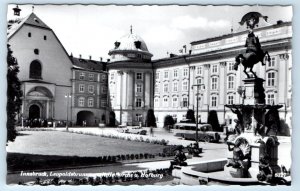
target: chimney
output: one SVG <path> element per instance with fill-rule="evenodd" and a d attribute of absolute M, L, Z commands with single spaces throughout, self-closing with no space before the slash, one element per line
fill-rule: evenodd
<path fill-rule="evenodd" d="M 100 58 L 100 62 L 102 62 L 103 58 L 101 56 Z"/>
<path fill-rule="evenodd" d="M 107 62 L 110 62 L 110 59 L 107 59 Z"/>
<path fill-rule="evenodd" d="M 91 54 L 89 57 L 89 60 L 93 59 L 92 58 Z"/>
<path fill-rule="evenodd" d="M 80 60 L 82 57 L 82 55 L 80 53 L 79 56 Z"/>

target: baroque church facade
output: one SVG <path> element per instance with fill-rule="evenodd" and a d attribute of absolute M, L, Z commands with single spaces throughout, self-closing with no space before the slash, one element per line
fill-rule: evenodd
<path fill-rule="evenodd" d="M 186 54 L 176 55 L 170 54 L 170 57 L 151 61 L 152 55 L 143 39 L 131 30 L 125 35 L 116 41 L 113 48 L 108 53 L 111 58 L 109 62 L 96 61 L 91 59 L 76 58 L 69 56 L 53 31 L 33 13 L 26 18 L 13 23 L 8 30 L 8 40 L 14 55 L 19 60 L 20 70 L 19 78 L 22 82 L 24 94 L 22 112 L 23 118 L 37 117 L 35 113 L 39 112 L 38 117 L 44 117 L 50 119 L 70 121 L 74 124 L 81 125 L 83 121 L 87 121 L 89 126 L 97 125 L 108 121 L 108 112 L 115 111 L 117 124 L 122 125 L 134 125 L 145 124 L 147 109 L 154 109 L 158 127 L 162 127 L 165 115 L 171 115 L 177 121 L 184 120 L 187 109 L 199 110 L 198 120 L 205 123 L 210 110 L 217 111 L 219 122 L 234 126 L 235 115 L 224 106 L 228 104 L 243 104 L 243 97 L 238 92 L 243 90 L 243 80 L 245 76 L 240 65 L 237 71 L 233 68 L 235 56 L 244 51 L 244 47 L 247 31 L 234 32 L 222 36 L 191 42 L 191 50 Z M 257 28 L 254 32 L 260 39 L 263 49 L 268 50 L 272 61 L 264 66 L 257 64 L 254 69 L 258 76 L 266 80 L 264 84 L 267 104 L 282 104 L 283 106 L 280 110 L 280 117 L 291 129 L 292 106 L 291 102 L 292 94 L 292 51 L 291 47 L 292 33 L 292 23 L 279 21 L 275 24 Z M 194 85 L 201 84 L 198 90 Z"/>
<path fill-rule="evenodd" d="M 23 99 L 21 114 L 18 120 L 36 120 L 43 121 L 40 125 L 44 124 L 45 121 L 50 122 L 54 122 L 58 125 L 83 125 L 83 121 L 88 126 L 94 126 L 105 122 L 107 99 L 107 73 L 105 70 L 105 62 L 88 59 L 76 58 L 69 56 L 67 52 L 52 29 L 45 24 L 34 12 L 22 19 L 17 18 L 8 22 L 7 38 L 13 52 L 13 56 L 18 60 L 20 71 L 18 76 L 22 84 L 23 95 Z"/>

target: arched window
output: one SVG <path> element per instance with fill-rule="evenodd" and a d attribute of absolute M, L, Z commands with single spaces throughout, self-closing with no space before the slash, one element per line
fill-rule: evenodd
<path fill-rule="evenodd" d="M 29 77 L 35 79 L 42 79 L 42 68 L 40 62 L 36 60 L 35 60 L 31 62 L 30 67 L 30 72 Z"/>

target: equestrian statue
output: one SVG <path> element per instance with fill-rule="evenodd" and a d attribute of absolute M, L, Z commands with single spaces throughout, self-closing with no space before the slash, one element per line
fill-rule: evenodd
<path fill-rule="evenodd" d="M 243 17 L 240 23 L 242 26 L 246 21 L 247 27 L 248 29 L 249 27 L 249 32 L 246 41 L 245 45 L 246 49 L 246 52 L 235 57 L 236 62 L 233 69 L 237 70 L 240 63 L 244 66 L 244 70 L 243 72 L 247 75 L 247 79 L 251 77 L 247 71 L 246 72 L 247 68 L 250 68 L 250 72 L 254 75 L 255 78 L 257 78 L 256 73 L 252 70 L 254 65 L 260 62 L 264 65 L 265 65 L 264 61 L 266 55 L 267 57 L 267 61 L 270 62 L 270 56 L 268 52 L 263 50 L 262 51 L 261 45 L 259 41 L 259 38 L 254 34 L 253 30 L 257 25 L 258 27 L 259 17 L 261 17 L 265 20 L 267 20 L 267 17 L 261 15 L 260 13 L 256 12 L 250 12 Z"/>

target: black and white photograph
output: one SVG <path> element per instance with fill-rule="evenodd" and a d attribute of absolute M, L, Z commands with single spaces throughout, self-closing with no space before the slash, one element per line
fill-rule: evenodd
<path fill-rule="evenodd" d="M 292 91 L 293 55 L 292 47 L 293 37 L 293 5 L 229 5 L 159 5 L 49 4 L 7 4 L 7 68 L 6 143 L 7 185 L 39 186 L 62 185 L 66 186 L 143 185 L 197 185 L 202 187 L 207 185 L 230 186 L 291 186 L 293 115 Z"/>

